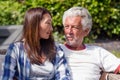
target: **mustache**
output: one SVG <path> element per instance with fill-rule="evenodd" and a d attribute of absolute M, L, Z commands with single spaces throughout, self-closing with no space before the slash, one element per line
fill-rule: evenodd
<path fill-rule="evenodd" d="M 67 35 L 64 37 L 69 38 L 73 37 L 73 35 Z"/>

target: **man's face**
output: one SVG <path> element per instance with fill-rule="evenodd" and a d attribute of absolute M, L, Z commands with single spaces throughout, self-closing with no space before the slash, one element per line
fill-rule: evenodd
<path fill-rule="evenodd" d="M 71 16 L 73 17 L 69 16 L 67 17 L 66 17 L 65 21 L 63 25 L 64 25 L 64 31 L 66 39 L 66 43 L 71 46 L 74 47 L 80 46 L 82 44 L 83 40 L 83 38 L 88 34 L 85 32 L 86 31 L 82 29 L 81 21 L 81 17 L 79 16 Z"/>

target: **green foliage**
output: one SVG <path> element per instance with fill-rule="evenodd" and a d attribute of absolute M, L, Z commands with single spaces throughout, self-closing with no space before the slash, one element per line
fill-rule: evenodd
<path fill-rule="evenodd" d="M 23 15 L 24 14 L 22 10 L 23 8 L 23 6 L 17 2 L 11 1 L 0 1 L 0 5 L 1 3 L 0 8 L 0 25 L 9 25 L 16 24 L 16 25 L 21 23 L 23 19 L 21 18 Z"/>
<path fill-rule="evenodd" d="M 112 52 L 116 57 L 120 58 L 120 52 L 116 51 L 112 51 Z"/>
<path fill-rule="evenodd" d="M 4 0 L 0 0 L 0 25 L 13 25 L 22 24 L 24 15 L 26 10 L 27 10 L 32 7 L 38 7 L 36 6 L 44 7 L 51 11 L 53 18 L 54 35 L 57 41 L 63 42 L 64 38 L 63 33 L 62 18 L 63 12 L 71 7 L 75 6 L 79 6 L 86 7 L 90 12 L 93 19 L 93 27 L 91 32 L 89 36 L 85 40 L 85 42 L 90 42 L 94 39 L 100 38 L 104 38 L 104 37 L 109 39 L 113 39 L 115 37 L 116 39 L 120 39 L 120 37 L 117 35 L 120 35 L 120 1 L 112 0 Z"/>

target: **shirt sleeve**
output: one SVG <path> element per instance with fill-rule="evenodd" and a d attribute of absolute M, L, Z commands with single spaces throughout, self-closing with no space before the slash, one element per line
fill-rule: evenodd
<path fill-rule="evenodd" d="M 103 69 L 107 72 L 115 72 L 115 71 L 120 64 L 120 60 L 114 55 L 108 51 L 102 48 L 100 50 L 101 57 L 101 61 L 103 66 Z"/>
<path fill-rule="evenodd" d="M 55 64 L 55 70 L 56 68 L 55 73 L 55 80 L 71 80 L 70 71 L 68 66 L 67 61 L 64 54 L 63 50 L 59 47 L 57 47 L 57 52 Z"/>
<path fill-rule="evenodd" d="M 10 44 L 9 48 L 7 50 L 4 61 L 3 69 L 2 80 L 13 80 L 13 79 L 15 72 L 16 61 L 15 58 L 15 53 L 14 44 Z"/>

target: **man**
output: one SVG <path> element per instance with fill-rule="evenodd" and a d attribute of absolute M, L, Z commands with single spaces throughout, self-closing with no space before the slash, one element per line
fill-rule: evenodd
<path fill-rule="evenodd" d="M 80 7 L 73 7 L 64 12 L 63 18 L 63 22 L 64 30 L 66 41 L 64 44 L 60 44 L 60 46 L 62 50 L 65 54 L 67 59 L 67 61 L 70 67 L 70 72 L 71 70 L 73 80 L 99 80 L 101 75 L 101 71 L 110 72 L 118 73 L 120 69 L 120 61 L 112 54 L 108 51 L 100 47 L 96 46 L 90 46 L 83 43 L 84 37 L 86 37 L 89 33 L 92 27 L 92 18 L 90 14 L 86 8 Z"/>

